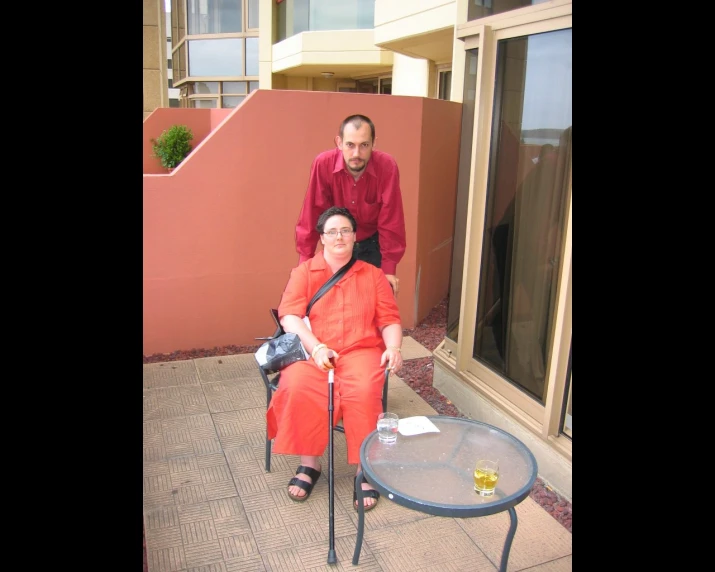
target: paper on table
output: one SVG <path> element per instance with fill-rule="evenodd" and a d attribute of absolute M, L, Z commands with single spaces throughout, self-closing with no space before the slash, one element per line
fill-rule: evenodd
<path fill-rule="evenodd" d="M 414 416 L 398 420 L 398 430 L 400 434 L 408 436 L 431 432 L 440 432 L 438 428 L 425 416 Z"/>

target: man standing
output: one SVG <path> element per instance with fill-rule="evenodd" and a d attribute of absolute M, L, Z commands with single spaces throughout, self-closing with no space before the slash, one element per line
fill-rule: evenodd
<path fill-rule="evenodd" d="M 396 267 L 404 254 L 406 246 L 406 235 L 398 166 L 391 155 L 374 149 L 375 141 L 375 126 L 369 118 L 363 115 L 351 115 L 344 120 L 335 139 L 338 148 L 320 153 L 313 161 L 307 190 L 296 227 L 296 247 L 300 256 L 299 264 L 314 256 L 319 237 L 316 226 L 319 215 L 331 206 L 346 207 L 357 221 L 357 232 L 354 252 L 356 257 L 382 269 L 395 294 L 399 291 L 399 281 L 396 276 Z"/>

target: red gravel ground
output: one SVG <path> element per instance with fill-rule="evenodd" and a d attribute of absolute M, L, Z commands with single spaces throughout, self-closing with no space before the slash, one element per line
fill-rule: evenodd
<path fill-rule="evenodd" d="M 433 357 L 406 360 L 398 375 L 405 382 L 440 414 L 458 417 L 466 417 L 444 396 L 432 386 L 433 376 Z M 433 352 L 446 335 L 448 299 L 444 299 L 414 329 L 404 331 L 404 336 L 410 336 L 429 350 Z M 538 476 L 529 496 L 549 513 L 570 532 L 572 532 L 572 505 L 549 487 Z M 143 357 L 143 364 L 193 359 L 197 358 L 248 353 L 253 353 L 258 349 L 258 345 L 250 346 L 238 346 L 231 345 L 207 349 L 178 350 L 167 354 L 154 354 Z M 144 545 L 144 572 L 147 572 L 146 550 Z"/>

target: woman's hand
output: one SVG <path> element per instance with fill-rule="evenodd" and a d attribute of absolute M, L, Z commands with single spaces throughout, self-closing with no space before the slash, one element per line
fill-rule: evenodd
<path fill-rule="evenodd" d="M 326 346 L 318 350 L 313 357 L 313 360 L 317 367 L 323 371 L 327 371 L 334 368 L 339 358 L 338 352 L 332 350 Z"/>
<path fill-rule="evenodd" d="M 389 346 L 382 355 L 380 366 L 382 367 L 386 367 L 394 373 L 400 370 L 403 364 L 403 361 L 400 348 L 392 346 Z"/>

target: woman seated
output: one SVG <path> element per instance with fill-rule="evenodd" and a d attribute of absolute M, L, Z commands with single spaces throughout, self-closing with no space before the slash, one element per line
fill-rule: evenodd
<path fill-rule="evenodd" d="M 288 487 L 289 498 L 301 502 L 307 500 L 321 473 L 320 459 L 329 441 L 326 420 L 328 413 L 328 369 L 334 369 L 333 406 L 333 425 L 343 419 L 348 464 L 359 464 L 359 451 L 364 438 L 375 429 L 378 415 L 382 410 L 382 393 L 385 367 L 396 373 L 401 367 L 402 326 L 395 297 L 382 270 L 358 259 L 347 273 L 314 304 L 309 315 L 310 330 L 303 320 L 308 302 L 331 276 L 352 259 L 357 221 L 345 207 L 331 207 L 319 216 L 317 227 L 324 250 L 293 269 L 278 308 L 279 318 L 285 332 L 297 334 L 312 359 L 293 363 L 282 371 L 279 387 L 272 398 L 267 413 L 268 438 L 274 439 L 273 452 L 300 456 L 300 464 Z M 374 508 L 380 495 L 363 479 L 365 511 Z M 356 494 L 354 490 L 353 505 L 357 511 Z"/>

